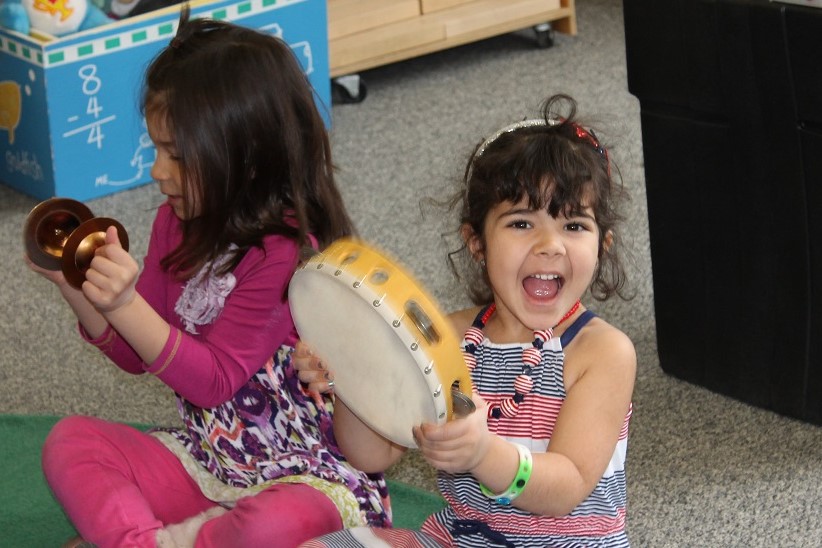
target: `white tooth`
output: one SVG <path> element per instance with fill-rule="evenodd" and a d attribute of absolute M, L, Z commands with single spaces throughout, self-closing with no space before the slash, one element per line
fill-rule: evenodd
<path fill-rule="evenodd" d="M 550 280 L 559 278 L 559 276 L 555 274 L 538 274 L 533 276 L 534 277 L 541 280 Z"/>

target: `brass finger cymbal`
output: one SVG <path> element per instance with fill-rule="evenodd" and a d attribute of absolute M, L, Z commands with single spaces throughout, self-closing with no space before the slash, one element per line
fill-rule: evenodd
<path fill-rule="evenodd" d="M 24 228 L 24 243 L 26 252 L 33 263 L 45 269 L 57 271 L 62 269 L 61 261 L 64 246 L 72 232 L 84 222 L 95 217 L 90 209 L 81 202 L 65 198 L 51 198 L 35 206 L 27 217 Z"/>
<path fill-rule="evenodd" d="M 128 251 L 129 247 L 128 235 L 122 224 L 114 219 L 105 217 L 95 217 L 84 222 L 70 234 L 64 245 L 61 266 L 65 278 L 70 285 L 79 289 L 85 280 L 87 271 L 94 256 L 96 249 L 104 245 L 107 227 L 113 226 L 116 228 L 120 242 L 124 250 Z"/>

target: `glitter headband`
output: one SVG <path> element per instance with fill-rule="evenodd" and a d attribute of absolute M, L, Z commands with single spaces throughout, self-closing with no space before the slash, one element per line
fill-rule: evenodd
<path fill-rule="evenodd" d="M 504 134 L 512 132 L 522 128 L 543 126 L 547 125 L 545 119 L 526 119 L 506 126 L 500 129 L 483 141 L 477 149 L 472 158 L 466 176 L 466 180 L 470 180 L 473 170 L 473 166 L 476 161 L 492 143 Z M 554 119 L 550 119 L 548 124 L 553 126 L 559 122 Z"/>
<path fill-rule="evenodd" d="M 546 126 L 546 121 L 543 119 L 527 119 L 509 125 L 502 128 L 497 131 L 485 140 L 478 148 L 474 156 L 475 160 L 481 156 L 487 147 L 504 134 L 512 132 L 522 128 L 542 126 Z M 550 119 L 547 125 L 555 125 L 560 122 L 555 119 Z"/>
<path fill-rule="evenodd" d="M 545 119 L 539 118 L 537 119 L 528 119 L 513 123 L 500 129 L 486 139 L 477 149 L 473 157 L 467 176 L 469 179 L 473 170 L 473 164 L 484 152 L 487 148 L 502 135 L 524 128 L 544 126 L 554 126 L 566 121 L 562 118 L 549 118 L 546 123 Z M 593 147 L 606 160 L 608 177 L 610 178 L 610 162 L 608 152 L 600 143 L 593 131 L 585 128 L 573 122 L 569 123 L 574 130 L 576 137 L 584 141 Z"/>

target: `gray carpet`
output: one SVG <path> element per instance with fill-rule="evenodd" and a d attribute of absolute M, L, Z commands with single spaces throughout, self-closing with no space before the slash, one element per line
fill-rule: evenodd
<path fill-rule="evenodd" d="M 822 546 L 822 429 L 752 407 L 671 378 L 660 369 L 656 349 L 638 101 L 627 92 L 621 5 L 620 0 L 578 0 L 579 36 L 558 36 L 553 49 L 537 50 L 530 31 L 511 34 L 363 73 L 369 96 L 362 104 L 333 107 L 333 146 L 343 193 L 361 234 L 399 256 L 449 311 L 468 303 L 448 272 L 441 235 L 447 228 L 439 212 L 419 209 L 420 197 L 446 197 L 473 145 L 498 127 L 535 112 L 543 96 L 560 91 L 576 96 L 582 113 L 609 147 L 631 195 L 622 236 L 630 254 L 629 276 L 636 296 L 630 303 L 617 300 L 592 306 L 604 317 L 627 332 L 637 345 L 639 368 L 629 446 L 629 532 L 635 546 L 802 547 Z M 77 338 L 71 314 L 50 285 L 25 269 L 22 260 L 21 227 L 35 200 L 0 185 L 0 302 L 0 412 L 35 414 L 90 413 L 111 419 L 155 423 L 177 422 L 170 393 L 156 379 L 131 377 L 115 369 Z M 144 253 L 153 210 L 161 200 L 155 188 L 148 186 L 88 202 L 95 214 L 116 217 L 128 229 L 136 257 Z M 433 490 L 433 472 L 413 453 L 390 471 L 391 476 Z"/>

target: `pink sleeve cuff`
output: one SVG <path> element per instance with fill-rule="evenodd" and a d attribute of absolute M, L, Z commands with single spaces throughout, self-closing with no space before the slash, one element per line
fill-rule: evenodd
<path fill-rule="evenodd" d="M 153 375 L 158 376 L 166 370 L 176 356 L 182 341 L 182 332 L 177 328 L 172 327 L 164 347 L 160 354 L 154 362 L 146 367 L 146 371 Z"/>
<path fill-rule="evenodd" d="M 78 330 L 82 339 L 96 347 L 105 353 L 112 350 L 116 337 L 116 333 L 113 328 L 109 325 L 100 336 L 96 338 L 92 338 L 82 324 L 78 323 Z"/>

